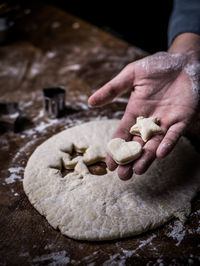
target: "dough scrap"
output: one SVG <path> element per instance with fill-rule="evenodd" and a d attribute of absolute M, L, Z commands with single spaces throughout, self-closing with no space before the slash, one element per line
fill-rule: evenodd
<path fill-rule="evenodd" d="M 145 143 L 146 142 L 154 135 L 158 134 L 162 134 L 163 132 L 160 126 L 157 125 L 158 121 L 156 117 L 153 117 L 145 118 L 142 116 L 138 116 L 136 120 L 136 124 L 131 127 L 130 132 L 131 134 L 141 136 L 141 137 Z"/>
<path fill-rule="evenodd" d="M 123 181 L 118 178 L 117 170 L 112 172 L 108 171 L 105 175 L 95 175 L 90 173 L 87 166 L 92 162 L 106 157 L 106 145 L 113 135 L 119 125 L 119 120 L 103 120 L 86 123 L 66 130 L 50 138 L 38 147 L 31 156 L 26 166 L 23 183 L 24 190 L 31 203 L 38 211 L 41 215 L 45 216 L 47 220 L 52 227 L 61 231 L 61 233 L 74 239 L 95 241 L 116 239 L 136 235 L 150 229 L 156 228 L 174 217 L 184 220 L 189 215 L 191 208 L 191 201 L 200 187 L 200 168 L 199 163 L 200 157 L 186 139 L 181 138 L 172 152 L 164 160 L 155 160 L 152 165 L 145 174 L 139 176 L 134 173 L 133 178 L 127 181 Z M 74 147 L 78 150 L 86 151 L 74 164 L 75 170 L 63 177 L 61 173 L 62 166 L 64 162 L 69 163 L 72 159 L 71 154 Z M 88 150 L 90 150 L 90 156 L 86 156 Z"/>
<path fill-rule="evenodd" d="M 109 140 L 108 146 L 107 144 L 109 154 L 111 155 L 115 162 L 116 162 L 120 165 L 124 165 L 133 161 L 140 157 L 142 151 L 142 147 L 140 143 L 135 141 L 131 141 L 127 142 L 124 140 L 120 138 L 115 138 L 110 141 Z"/>

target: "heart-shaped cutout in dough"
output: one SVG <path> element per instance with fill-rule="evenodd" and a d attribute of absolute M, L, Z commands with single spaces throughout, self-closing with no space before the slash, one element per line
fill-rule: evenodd
<path fill-rule="evenodd" d="M 135 141 L 131 141 L 127 142 L 124 140 L 120 138 L 115 138 L 110 141 L 109 142 L 107 146 L 108 150 L 108 152 L 116 163 L 120 165 L 123 165 L 131 162 L 140 157 L 142 151 L 142 147 L 140 143 Z"/>

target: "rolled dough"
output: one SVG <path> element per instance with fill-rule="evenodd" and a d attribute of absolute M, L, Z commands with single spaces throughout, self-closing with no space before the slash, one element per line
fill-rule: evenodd
<path fill-rule="evenodd" d="M 184 221 L 185 217 L 189 215 L 191 206 L 191 200 L 199 189 L 200 185 L 200 175 L 199 156 L 188 142 L 188 141 L 182 138 L 168 157 L 162 160 L 155 160 L 149 170 L 144 174 L 140 176 L 134 175 L 129 181 L 123 181 L 118 178 L 117 171 L 112 172 L 108 171 L 107 174 L 101 176 L 91 174 L 88 169 L 87 165 L 100 160 L 104 160 L 106 155 L 106 145 L 113 135 L 119 124 L 119 120 L 104 120 L 91 122 L 68 129 L 52 137 L 39 146 L 33 153 L 28 162 L 25 171 L 23 183 L 24 190 L 30 201 L 40 214 L 44 216 L 52 227 L 61 231 L 61 233 L 72 238 L 82 240 L 105 240 L 121 238 L 139 234 L 147 230 L 152 229 L 164 223 L 173 217 L 177 217 Z M 74 168 L 74 171 L 62 178 L 61 171 L 63 163 L 69 168 Z M 73 147 L 79 151 L 85 151 L 84 155 L 71 160 L 71 154 Z"/>

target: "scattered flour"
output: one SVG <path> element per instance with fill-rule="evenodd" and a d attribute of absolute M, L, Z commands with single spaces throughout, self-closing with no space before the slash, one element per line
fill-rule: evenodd
<path fill-rule="evenodd" d="M 18 255 L 21 257 L 28 257 L 30 254 L 27 252 L 23 252 Z"/>
<path fill-rule="evenodd" d="M 36 62 L 31 66 L 29 74 L 32 79 L 34 77 L 41 72 L 41 63 Z"/>
<path fill-rule="evenodd" d="M 198 226 L 196 230 L 196 233 L 200 234 L 200 219 L 198 222 Z"/>
<path fill-rule="evenodd" d="M 183 239 L 186 233 L 186 229 L 185 231 L 184 226 L 182 222 L 177 220 L 178 221 L 175 221 L 173 226 L 170 227 L 172 227 L 172 231 L 167 234 L 168 237 L 172 237 L 173 239 L 177 241 L 176 246 L 179 246 Z"/>
<path fill-rule="evenodd" d="M 15 190 L 11 188 L 11 192 L 15 195 L 13 196 L 19 196 L 19 194 L 18 193 L 14 191 Z M 15 192 L 15 193 L 14 194 L 14 192 Z"/>
<path fill-rule="evenodd" d="M 24 153 L 28 153 L 29 151 L 29 147 L 34 146 L 37 141 L 37 139 L 33 139 L 33 140 L 27 142 L 16 154 L 13 159 L 13 162 L 16 163 L 17 163 L 19 157 Z"/>
<path fill-rule="evenodd" d="M 151 261 L 150 261 L 145 265 L 148 266 L 164 266 L 163 259 L 159 258 L 158 258 L 155 263 Z M 173 265 L 175 265 L 174 263 Z"/>
<path fill-rule="evenodd" d="M 79 29 L 80 28 L 80 24 L 78 22 L 74 22 L 72 25 L 72 28 L 75 29 Z"/>
<path fill-rule="evenodd" d="M 38 132 L 45 132 L 47 128 L 58 123 L 58 119 L 53 119 L 48 122 L 41 121 L 36 127 L 32 129 L 28 129 L 24 131 L 23 132 L 22 137 L 23 139 L 25 134 L 26 135 L 31 136 L 37 133 Z M 39 116 L 43 114 L 41 113 L 43 112 L 39 113 Z"/>
<path fill-rule="evenodd" d="M 156 234 L 154 234 L 146 240 L 140 241 L 141 243 L 137 248 L 135 251 L 135 252 L 139 249 L 140 249 L 148 244 L 153 244 L 151 242 L 156 236 Z"/>
<path fill-rule="evenodd" d="M 11 176 L 10 177 L 5 179 L 6 183 L 9 184 L 16 182 L 14 181 L 18 179 L 19 181 L 23 181 L 22 180 L 21 176 L 15 174 L 11 174 Z"/>
<path fill-rule="evenodd" d="M 90 263 L 86 265 L 88 266 L 95 266 L 96 263 L 94 262 L 95 263 Z"/>
<path fill-rule="evenodd" d="M 126 257 L 118 253 L 118 254 L 111 255 L 108 260 L 103 263 L 103 266 L 125 266 L 126 264 Z"/>
<path fill-rule="evenodd" d="M 51 59 L 52 57 L 53 59 L 56 55 L 56 53 L 52 51 L 50 51 L 46 53 L 46 56 Z"/>
<path fill-rule="evenodd" d="M 38 112 L 40 113 L 34 118 L 33 117 L 33 121 L 37 121 L 38 119 L 43 118 L 45 114 L 44 109 L 42 109 Z"/>
<path fill-rule="evenodd" d="M 194 212 L 189 216 L 193 216 L 200 215 L 200 210 L 198 210 Z"/>
<path fill-rule="evenodd" d="M 118 111 L 113 114 L 113 118 L 118 118 L 119 119 L 123 116 L 124 112 L 125 111 Z"/>
<path fill-rule="evenodd" d="M 188 265 L 193 265 L 194 264 L 194 260 L 190 258 L 188 260 Z"/>
<path fill-rule="evenodd" d="M 19 112 L 15 112 L 15 113 L 9 115 L 10 118 L 14 119 L 18 117 L 19 116 Z"/>
<path fill-rule="evenodd" d="M 20 174 L 20 172 L 24 171 L 24 168 L 22 167 L 17 167 L 15 168 L 9 168 L 8 170 L 11 174 L 7 179 L 6 177 L 5 182 L 8 184 L 14 183 L 15 181 L 15 180 L 19 179 L 17 180 L 22 181 L 22 176 L 18 174 Z"/>
<path fill-rule="evenodd" d="M 58 123 L 58 120 L 56 119 L 51 119 L 53 120 L 49 121 L 49 123 L 46 123 L 42 121 L 43 122 L 39 122 L 41 123 L 35 127 L 35 131 L 40 132 L 42 132 L 47 128 L 53 125 Z"/>
<path fill-rule="evenodd" d="M 49 264 L 47 265 L 52 266 L 66 265 L 71 262 L 70 258 L 67 255 L 67 253 L 64 249 L 63 251 L 55 252 L 48 254 L 47 254 L 33 258 L 32 262 L 33 264 L 31 265 L 34 265 L 34 263 L 47 263 Z M 54 261 L 49 263 L 47 262 L 53 260 Z"/>
<path fill-rule="evenodd" d="M 196 231 L 199 235 L 200 233 L 200 224 Z"/>
<path fill-rule="evenodd" d="M 164 264 L 162 259 L 157 259 L 156 263 L 160 266 L 164 266 Z"/>
<path fill-rule="evenodd" d="M 72 64 L 74 65 L 69 65 L 64 67 L 59 70 L 59 74 L 62 74 L 60 75 L 64 74 L 69 71 L 77 71 L 81 68 L 80 64 Z"/>
<path fill-rule="evenodd" d="M 99 251 L 94 251 L 91 255 L 85 256 L 81 261 L 81 263 L 87 263 L 88 266 L 88 263 L 92 260 L 98 259 L 99 255 Z"/>
<path fill-rule="evenodd" d="M 28 107 L 32 105 L 33 103 L 33 101 L 27 101 L 29 102 L 24 102 L 23 105 L 23 107 Z"/>
<path fill-rule="evenodd" d="M 60 27 L 61 25 L 61 23 L 57 21 L 54 21 L 51 25 L 52 28 L 55 29 Z"/>
<path fill-rule="evenodd" d="M 19 137 L 24 138 L 28 135 L 31 136 L 35 134 L 37 132 L 33 129 L 30 129 L 26 130 L 22 133 L 25 133 L 20 135 L 22 136 Z"/>
<path fill-rule="evenodd" d="M 47 250 L 48 249 L 52 249 L 54 246 L 54 244 L 49 244 L 45 245 L 44 249 Z"/>
<path fill-rule="evenodd" d="M 15 76 L 19 75 L 19 69 L 20 68 L 16 67 L 12 66 L 14 67 L 8 66 L 4 69 L 6 70 L 1 69 L 0 77 L 1 76 L 6 76 L 10 75 L 11 76 Z"/>
<path fill-rule="evenodd" d="M 86 95 L 81 95 L 81 94 L 77 96 L 79 100 L 87 102 L 88 98 L 88 96 Z M 87 103 L 87 105 L 88 105 L 88 104 Z"/>
<path fill-rule="evenodd" d="M 140 243 L 136 249 L 132 250 L 127 250 L 121 247 L 117 244 L 117 245 L 120 249 L 122 253 L 118 253 L 110 256 L 108 260 L 103 263 L 103 266 L 125 266 L 126 264 L 126 259 L 131 257 L 134 254 L 138 256 L 137 251 L 147 245 L 152 245 L 152 241 L 156 236 L 156 234 L 153 234 L 152 236 L 145 240 L 140 241 Z"/>
<path fill-rule="evenodd" d="M 88 110 L 89 109 L 88 105 L 82 102 L 77 102 L 75 107 L 78 107 L 84 110 Z"/>
<path fill-rule="evenodd" d="M 114 98 L 113 102 L 126 103 L 128 103 L 129 99 L 130 98 L 125 98 L 119 97 L 115 99 Z"/>

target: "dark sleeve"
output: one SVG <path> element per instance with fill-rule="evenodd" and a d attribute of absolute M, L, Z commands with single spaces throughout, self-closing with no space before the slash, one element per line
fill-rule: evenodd
<path fill-rule="evenodd" d="M 168 45 L 171 45 L 172 42 L 175 37 L 180 34 L 185 32 L 189 32 L 193 33 L 200 34 L 200 0 L 174 0 L 174 7 L 169 21 L 168 34 Z"/>

